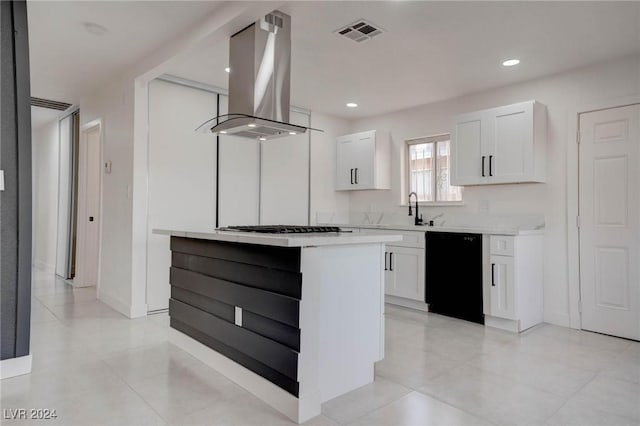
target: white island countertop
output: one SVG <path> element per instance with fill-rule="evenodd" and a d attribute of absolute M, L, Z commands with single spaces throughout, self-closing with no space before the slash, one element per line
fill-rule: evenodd
<path fill-rule="evenodd" d="M 194 231 L 159 229 L 154 229 L 152 233 L 157 234 L 179 237 L 231 242 L 262 245 L 286 247 L 309 247 L 385 243 L 389 243 L 402 240 L 402 235 L 384 235 L 364 232 L 354 233 L 349 232 L 331 233 L 274 234 L 232 231 Z"/>

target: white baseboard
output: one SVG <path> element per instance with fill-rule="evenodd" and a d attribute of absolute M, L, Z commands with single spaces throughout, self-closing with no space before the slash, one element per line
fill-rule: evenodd
<path fill-rule="evenodd" d="M 123 302 L 118 299 L 107 294 L 103 291 L 97 291 L 97 298 L 109 306 L 113 309 L 125 316 L 131 319 L 130 314 L 131 309 L 129 304 Z"/>
<path fill-rule="evenodd" d="M 426 312 L 428 312 L 428 304 L 421 302 L 409 299 L 389 295 L 385 295 L 385 303 L 396 305 L 409 308 Z"/>
<path fill-rule="evenodd" d="M 567 327 L 571 327 L 570 317 L 569 313 L 563 312 L 544 312 L 544 322 L 560 326 Z M 580 327 L 575 327 L 578 328 Z"/>
<path fill-rule="evenodd" d="M 485 323 L 483 324 L 487 327 L 491 327 L 500 329 L 511 332 L 518 333 L 520 332 L 520 322 L 517 320 L 512 320 L 485 315 L 484 318 Z"/>
<path fill-rule="evenodd" d="M 170 327 L 169 332 L 169 341 L 180 349 L 184 350 L 210 367 L 216 370 L 266 403 L 295 422 L 302 423 L 321 414 L 320 398 L 316 394 L 310 398 L 297 398 L 257 374 L 206 346 L 192 338 Z"/>
<path fill-rule="evenodd" d="M 32 356 L 31 354 L 21 357 L 2 360 L 0 362 L 0 379 L 4 379 L 18 376 L 31 373 L 32 367 Z"/>
<path fill-rule="evenodd" d="M 82 282 L 77 278 L 79 277 L 75 277 L 72 282 L 72 284 L 74 288 L 79 288 L 92 287 L 95 285 Z"/>
<path fill-rule="evenodd" d="M 40 260 L 34 260 L 33 263 L 34 268 L 35 268 L 44 272 L 49 273 L 55 273 L 55 265 L 44 262 Z"/>

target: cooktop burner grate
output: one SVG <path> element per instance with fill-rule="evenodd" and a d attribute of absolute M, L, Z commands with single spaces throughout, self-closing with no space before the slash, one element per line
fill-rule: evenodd
<path fill-rule="evenodd" d="M 330 226 L 310 226 L 288 225 L 260 225 L 258 226 L 233 226 L 218 228 L 218 230 L 227 231 L 255 232 L 260 233 L 288 234 L 293 233 L 327 233 L 331 232 L 336 233 L 341 232 L 340 227 Z"/>

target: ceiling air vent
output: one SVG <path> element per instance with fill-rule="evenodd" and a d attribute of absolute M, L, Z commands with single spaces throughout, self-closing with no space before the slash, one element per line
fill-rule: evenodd
<path fill-rule="evenodd" d="M 380 27 L 369 22 L 363 19 L 361 19 L 351 24 L 340 28 L 333 32 L 357 42 L 362 42 L 370 39 L 382 33 L 383 31 Z"/>
<path fill-rule="evenodd" d="M 67 110 L 72 105 L 67 103 L 56 101 L 41 98 L 31 97 L 30 100 L 31 106 L 39 107 L 63 111 Z"/>

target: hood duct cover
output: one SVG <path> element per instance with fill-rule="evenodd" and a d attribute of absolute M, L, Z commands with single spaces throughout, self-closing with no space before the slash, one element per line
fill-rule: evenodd
<path fill-rule="evenodd" d="M 279 11 L 275 11 L 232 36 L 230 42 L 229 104 L 228 109 L 231 113 L 213 118 L 200 126 L 197 130 L 208 132 L 265 140 L 306 132 L 310 128 L 289 124 L 290 98 L 291 35 L 291 17 Z"/>

